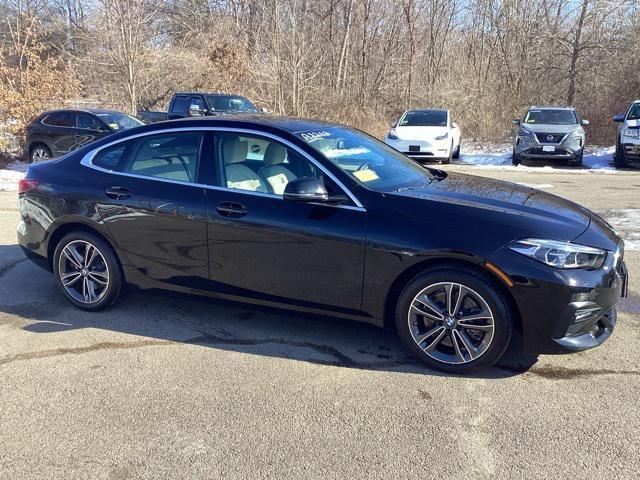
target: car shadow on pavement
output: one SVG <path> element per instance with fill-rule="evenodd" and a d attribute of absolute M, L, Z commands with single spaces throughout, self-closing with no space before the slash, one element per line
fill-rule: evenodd
<path fill-rule="evenodd" d="M 74 347 L 56 348 L 54 342 L 49 352 L 35 352 L 34 357 L 71 353 L 85 353 L 93 350 L 141 347 L 174 343 L 180 343 L 340 367 L 449 376 L 425 367 L 406 352 L 396 334 L 365 324 L 338 319 L 168 292 L 128 292 L 111 308 L 105 311 L 90 313 L 77 309 L 66 301 L 50 274 L 27 261 L 16 245 L 0 246 L 0 313 L 0 324 L 10 322 L 28 332 L 45 335 L 87 329 L 103 330 L 110 333 L 103 337 L 91 334 L 91 345 L 82 341 Z M 481 378 L 496 379 L 524 373 L 536 363 L 537 357 L 521 355 L 518 337 L 497 365 L 474 376 Z M 126 338 L 111 333 L 130 335 L 143 338 Z"/>

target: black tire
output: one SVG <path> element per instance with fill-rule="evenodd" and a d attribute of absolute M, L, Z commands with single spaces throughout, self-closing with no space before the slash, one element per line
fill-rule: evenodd
<path fill-rule="evenodd" d="M 522 159 L 514 151 L 512 154 L 512 164 L 515 166 L 517 166 L 521 164 L 522 163 Z"/>
<path fill-rule="evenodd" d="M 53 158 L 50 150 L 46 145 L 42 143 L 35 143 L 30 147 L 29 152 L 29 163 L 33 163 Z M 41 151 L 45 153 L 46 157 L 41 156 L 36 154 Z"/>
<path fill-rule="evenodd" d="M 65 235 L 58 243 L 54 251 L 53 264 L 53 271 L 58 285 L 67 300 L 80 309 L 90 311 L 97 311 L 105 309 L 113 305 L 120 295 L 124 281 L 121 265 L 112 247 L 103 239 L 94 233 L 78 230 Z M 101 257 L 97 261 L 102 271 L 107 273 L 107 284 L 104 288 L 99 286 L 97 282 L 93 282 L 94 287 L 92 289 L 95 296 L 95 287 L 102 289 L 98 299 L 94 301 L 84 302 L 75 297 L 62 282 L 60 267 L 61 263 L 60 259 L 66 247 L 70 245 L 82 245 L 86 243 L 96 248 Z M 82 268 L 79 279 L 84 282 L 84 277 L 92 273 L 90 268 Z M 63 258 L 63 264 L 72 266 L 72 262 Z M 89 270 L 85 275 L 84 270 Z M 74 284 L 74 289 L 79 287 Z M 79 291 L 76 296 L 81 296 Z M 75 270 L 80 272 L 80 268 Z"/>
<path fill-rule="evenodd" d="M 513 315 L 508 303 L 495 280 L 487 275 L 457 267 L 453 268 L 440 268 L 422 273 L 409 282 L 400 295 L 396 306 L 395 317 L 397 332 L 408 351 L 428 366 L 448 373 L 461 374 L 472 373 L 490 367 L 503 355 L 510 341 L 513 329 Z M 413 337 L 412 328 L 417 328 L 418 321 L 410 316 L 412 304 L 417 295 L 425 289 L 449 282 L 464 286 L 474 294 L 480 296 L 489 308 L 493 318 L 493 329 L 492 336 L 484 350 L 474 360 L 471 356 L 463 363 L 450 363 L 436 359 L 424 350 Z M 447 330 L 442 342 L 436 348 L 453 351 L 453 347 L 445 345 L 446 335 L 455 336 L 453 330 L 459 331 L 462 327 L 455 325 L 455 327 Z M 484 335 L 489 333 L 475 332 L 475 335 Z M 484 339 L 483 336 L 478 340 L 479 346 Z M 429 329 L 433 327 L 434 323 L 424 329 Z M 469 340 L 467 329 L 466 339 Z M 452 345 L 451 337 L 448 344 Z M 463 303 L 467 302 L 465 296 Z M 464 352 L 472 353 L 465 349 Z"/>
<path fill-rule="evenodd" d="M 579 156 L 577 158 L 569 160 L 569 166 L 576 167 L 582 167 L 583 163 L 583 152 L 581 152 Z"/>
<path fill-rule="evenodd" d="M 616 168 L 625 168 L 626 166 L 626 160 L 623 149 L 619 142 L 616 143 L 616 148 L 614 156 L 614 164 Z"/>
<path fill-rule="evenodd" d="M 459 159 L 460 157 L 460 153 L 461 147 L 460 143 L 459 143 L 455 150 L 453 154 L 453 158 L 455 159 Z"/>

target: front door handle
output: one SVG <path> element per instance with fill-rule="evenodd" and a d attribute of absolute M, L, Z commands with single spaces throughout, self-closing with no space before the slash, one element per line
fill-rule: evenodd
<path fill-rule="evenodd" d="M 130 190 L 125 187 L 114 186 L 109 188 L 105 192 L 108 197 L 118 200 L 125 199 L 131 197 L 132 193 Z"/>
<path fill-rule="evenodd" d="M 244 216 L 247 212 L 247 208 L 243 205 L 239 203 L 235 202 L 222 202 L 217 205 L 217 210 L 220 215 L 228 217 L 237 217 Z"/>

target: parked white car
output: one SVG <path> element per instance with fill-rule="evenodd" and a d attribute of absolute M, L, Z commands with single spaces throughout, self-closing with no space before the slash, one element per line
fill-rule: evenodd
<path fill-rule="evenodd" d="M 452 122 L 450 111 L 442 109 L 417 109 L 405 111 L 397 122 L 393 122 L 390 130 L 385 138 L 385 143 L 406 155 L 417 161 L 440 160 L 444 163 L 450 163 L 452 158 L 458 158 L 460 153 L 460 141 L 461 133 L 456 123 Z"/>

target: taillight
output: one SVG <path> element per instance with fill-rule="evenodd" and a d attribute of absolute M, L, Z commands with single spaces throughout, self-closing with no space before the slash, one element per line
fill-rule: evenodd
<path fill-rule="evenodd" d="M 39 184 L 40 183 L 36 180 L 30 179 L 21 179 L 18 183 L 18 194 L 21 194 L 26 193 L 36 188 Z"/>

